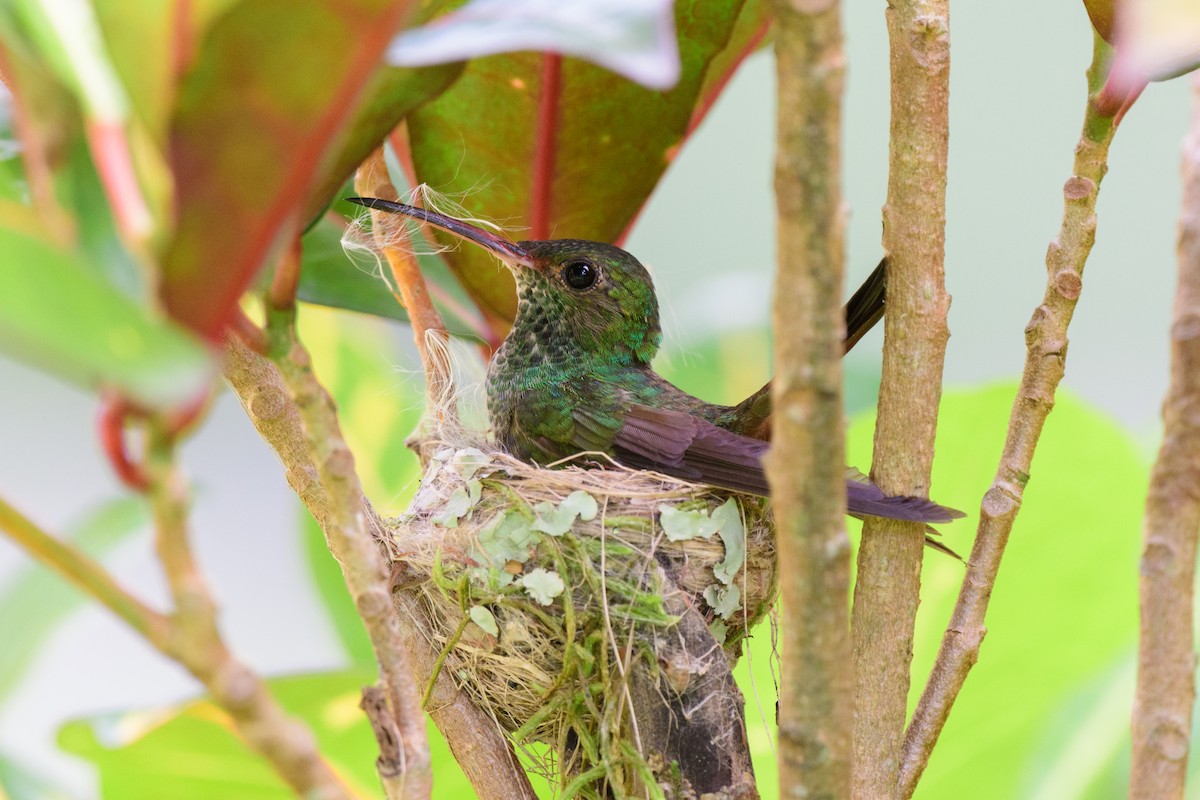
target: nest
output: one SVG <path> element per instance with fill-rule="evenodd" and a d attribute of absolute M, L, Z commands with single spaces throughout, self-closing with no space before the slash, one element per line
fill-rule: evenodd
<path fill-rule="evenodd" d="M 742 639 L 770 608 L 776 592 L 774 532 L 769 510 L 760 498 L 738 495 L 614 465 L 608 470 L 563 463 L 553 470 L 534 467 L 478 442 L 425 442 L 426 471 L 408 512 L 389 526 L 395 533 L 386 546 L 407 591 L 418 597 L 433 624 L 425 626 L 441 673 L 449 672 L 480 707 L 488 711 L 519 747 L 539 742 L 543 769 L 557 774 L 568 795 L 600 796 L 614 787 L 671 783 L 663 774 L 680 767 L 642 754 L 659 748 L 644 742 L 653 723 L 639 719 L 647 694 L 636 686 L 635 672 L 649 677 L 655 695 L 689 699 L 680 709 L 703 703 L 716 674 L 740 701 L 727 669 L 740 656 Z M 727 702 L 727 723 L 736 728 L 742 717 L 739 703 Z M 669 710 L 669 727 L 679 729 L 678 713 Z M 701 793 L 690 778 L 690 789 L 679 796 Z"/>

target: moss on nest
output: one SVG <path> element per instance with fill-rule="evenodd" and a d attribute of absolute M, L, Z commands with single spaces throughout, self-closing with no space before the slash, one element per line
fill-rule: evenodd
<path fill-rule="evenodd" d="M 629 469 L 536 468 L 488 447 L 426 442 L 427 470 L 408 513 L 393 522 L 390 555 L 408 591 L 418 595 L 433 621 L 429 644 L 439 655 L 439 671 L 449 671 L 480 707 L 486 709 L 519 746 L 535 741 L 549 745 L 553 760 L 544 769 L 558 773 L 569 795 L 597 796 L 597 786 L 658 786 L 669 779 L 636 749 L 636 707 L 631 718 L 630 673 L 641 668 L 680 693 L 707 665 L 680 655 L 670 644 L 682 609 L 698 611 L 731 664 L 740 653 L 743 636 L 767 613 L 776 591 L 774 535 L 764 501 Z"/>

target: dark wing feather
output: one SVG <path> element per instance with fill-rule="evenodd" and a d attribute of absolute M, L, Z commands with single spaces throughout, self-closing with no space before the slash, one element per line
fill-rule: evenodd
<path fill-rule="evenodd" d="M 770 493 L 761 460 L 770 446 L 767 442 L 732 433 L 684 412 L 632 404 L 613 440 L 613 454 L 619 461 L 633 467 L 651 469 L 688 480 L 765 496 Z M 945 508 L 927 499 L 887 495 L 859 472 L 848 473 L 846 484 L 848 510 L 851 514 L 934 523 L 946 522 L 964 515 L 960 512 Z"/>
<path fill-rule="evenodd" d="M 885 309 L 888 259 L 885 257 L 847 302 L 844 309 L 846 328 L 844 343 L 844 352 L 848 353 L 854 346 L 883 316 Z"/>

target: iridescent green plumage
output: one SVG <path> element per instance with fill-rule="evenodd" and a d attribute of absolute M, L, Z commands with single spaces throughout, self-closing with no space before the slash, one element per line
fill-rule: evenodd
<path fill-rule="evenodd" d="M 357 202 L 377 210 L 406 214 L 433 224 L 494 251 L 512 270 L 518 285 L 518 311 L 513 327 L 489 366 L 487 388 L 490 421 L 496 440 L 516 457 L 546 466 L 581 453 L 595 453 L 632 467 L 650 469 L 688 480 L 761 495 L 770 493 L 761 462 L 769 446 L 770 395 L 767 386 L 737 406 L 715 405 L 683 392 L 654 372 L 650 365 L 661 341 L 657 300 L 650 275 L 635 257 L 614 245 L 580 240 L 527 241 L 515 243 L 435 213 L 387 201 L 353 198 Z M 962 514 L 921 498 L 888 496 L 852 469 L 846 483 L 849 513 L 928 522 L 946 522 Z M 883 305 L 864 302 L 869 328 Z"/>

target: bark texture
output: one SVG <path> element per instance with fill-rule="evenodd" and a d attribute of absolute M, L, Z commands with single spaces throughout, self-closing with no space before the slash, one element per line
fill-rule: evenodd
<path fill-rule="evenodd" d="M 843 277 L 844 225 L 840 184 L 840 136 L 844 65 L 839 3 L 835 1 L 787 2 L 774 2 L 778 83 L 778 124 L 775 182 L 778 210 L 778 263 L 773 314 L 776 349 L 773 395 L 773 445 L 766 462 L 776 520 L 781 582 L 783 679 L 780 686 L 779 745 L 781 793 L 788 797 L 845 798 L 850 784 L 851 653 L 848 623 L 849 547 L 844 525 L 845 500 L 841 354 L 844 323 L 840 308 Z"/>
<path fill-rule="evenodd" d="M 1196 658 L 1193 631 L 1194 602 L 1193 592 L 1200 521 L 1200 79 L 1198 75 L 1192 83 L 1195 100 L 1191 128 L 1183 146 L 1183 199 L 1179 230 L 1177 287 L 1171 330 L 1171 377 L 1163 408 L 1164 436 L 1151 477 L 1144 521 L 1144 542 L 1140 568 L 1140 631 L 1137 685 L 1132 723 L 1133 754 L 1130 787 L 1131 799 L 1182 798 L 1184 794 L 1195 693 Z"/>
<path fill-rule="evenodd" d="M 899 0 L 888 5 L 886 16 L 890 42 L 891 110 L 888 195 L 883 211 L 883 247 L 889 257 L 883 366 L 871 478 L 888 494 L 928 497 L 948 329 L 946 320 L 950 302 L 944 283 L 945 198 L 949 124 L 949 0 Z M 909 686 L 913 639 L 925 535 L 923 524 L 867 518 L 859 550 L 852 623 L 855 670 L 853 741 L 853 792 L 856 797 L 883 798 L 896 797 Z"/>

